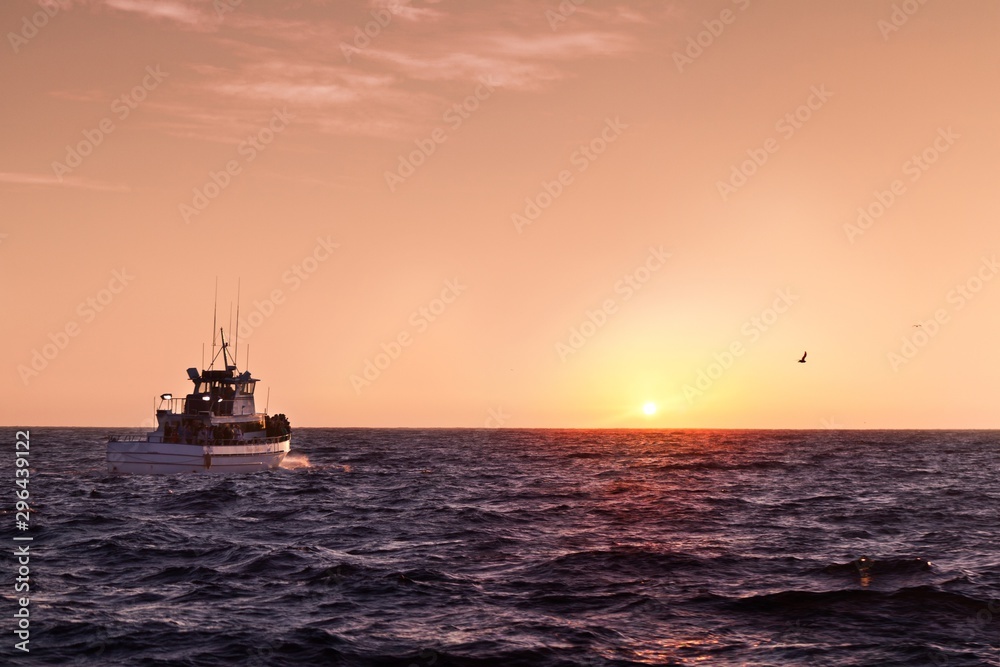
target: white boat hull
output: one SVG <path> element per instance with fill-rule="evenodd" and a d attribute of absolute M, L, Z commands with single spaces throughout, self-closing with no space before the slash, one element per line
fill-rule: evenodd
<path fill-rule="evenodd" d="M 107 445 L 107 462 L 109 472 L 125 474 L 150 474 L 199 473 L 244 473 L 278 468 L 290 449 L 290 435 L 282 439 L 261 443 L 243 442 L 220 445 L 208 445 L 154 442 L 147 440 L 110 440 Z"/>

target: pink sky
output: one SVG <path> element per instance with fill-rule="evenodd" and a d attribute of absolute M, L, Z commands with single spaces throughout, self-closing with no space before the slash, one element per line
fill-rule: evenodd
<path fill-rule="evenodd" d="M 2 107 L 0 258 L 6 313 L 0 332 L 6 360 L 3 424 L 137 426 L 149 419 L 154 395 L 187 392 L 186 367 L 198 365 L 210 337 L 216 277 L 221 325 L 228 327 L 240 283 L 240 367 L 249 342 L 249 368 L 270 390 L 270 412 L 286 412 L 295 426 L 427 426 L 987 428 L 997 427 L 1000 239 L 996 177 L 1000 5 L 989 0 L 818 3 L 793 1 L 577 2 L 69 0 L 13 0 L 0 7 Z"/>

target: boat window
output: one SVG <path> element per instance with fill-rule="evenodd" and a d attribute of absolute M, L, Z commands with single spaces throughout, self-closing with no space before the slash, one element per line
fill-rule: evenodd
<path fill-rule="evenodd" d="M 255 386 L 255 382 L 248 382 L 243 385 L 242 392 L 245 395 L 253 395 Z"/>

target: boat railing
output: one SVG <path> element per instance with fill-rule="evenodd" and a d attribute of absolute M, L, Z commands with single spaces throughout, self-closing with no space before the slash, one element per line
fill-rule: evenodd
<path fill-rule="evenodd" d="M 150 435 L 150 442 L 164 442 L 174 444 L 190 444 L 206 446 L 226 446 L 245 445 L 276 444 L 290 439 L 290 434 L 272 437 L 247 438 L 243 439 L 199 438 L 195 437 L 184 440 L 175 435 L 164 439 L 160 434 Z"/>
<path fill-rule="evenodd" d="M 276 444 L 290 439 L 290 433 L 282 436 L 267 437 L 261 438 L 239 439 L 211 439 L 208 444 L 215 446 L 237 445 L 244 444 Z"/>
<path fill-rule="evenodd" d="M 218 401 L 216 406 L 214 414 L 219 415 L 225 415 L 242 416 L 255 414 L 255 407 L 253 402 L 248 396 L 247 398 L 230 400 Z"/>
<path fill-rule="evenodd" d="M 157 409 L 159 411 L 166 411 L 172 414 L 182 414 L 184 413 L 186 398 L 170 398 L 168 399 L 162 399 Z"/>
<path fill-rule="evenodd" d="M 243 398 L 223 400 L 219 399 L 202 400 L 193 398 L 189 407 L 187 398 L 178 398 L 162 399 L 157 410 L 165 410 L 170 414 L 182 415 L 187 414 L 197 414 L 203 412 L 209 412 L 215 416 L 242 416 L 255 414 L 252 398 L 248 396 Z"/>
<path fill-rule="evenodd" d="M 289 439 L 291 434 L 279 436 L 239 439 L 235 438 L 229 439 L 207 438 L 209 439 L 190 438 L 191 442 L 181 440 L 176 435 L 166 439 L 160 433 L 152 433 L 148 435 L 109 435 L 109 442 L 148 442 L 182 444 L 190 444 L 206 446 L 222 446 L 276 444 Z"/>

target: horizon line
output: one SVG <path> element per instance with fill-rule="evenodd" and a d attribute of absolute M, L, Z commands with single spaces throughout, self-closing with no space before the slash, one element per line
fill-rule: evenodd
<path fill-rule="evenodd" d="M 843 427 L 833 428 L 819 427 L 813 428 L 779 427 L 593 427 L 567 426 L 521 426 L 515 427 L 495 426 L 309 426 L 297 426 L 292 429 L 361 430 L 459 430 L 482 431 L 568 430 L 591 431 L 771 431 L 827 431 L 831 432 L 848 431 L 1000 431 L 1000 427 L 925 427 L 921 428 L 903 427 Z M 39 425 L 21 426 L 0 425 L 0 428 L 15 429 L 48 429 L 67 428 L 90 429 L 115 429 L 148 430 L 153 427 L 138 426 Z"/>

